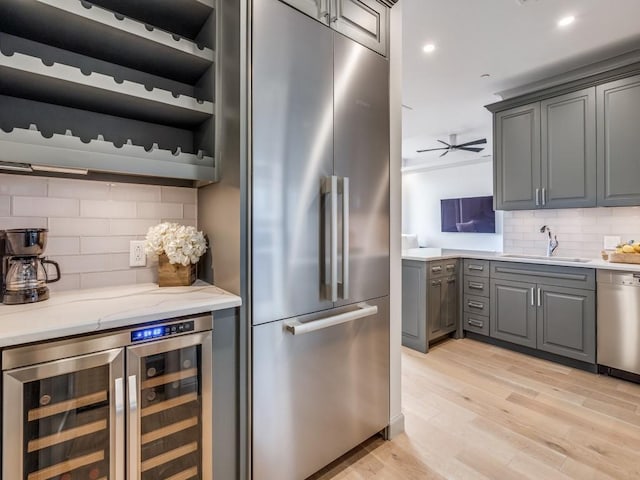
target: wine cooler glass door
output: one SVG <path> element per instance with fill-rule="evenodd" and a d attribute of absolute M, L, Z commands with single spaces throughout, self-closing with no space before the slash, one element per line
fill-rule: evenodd
<path fill-rule="evenodd" d="M 124 353 L 122 348 L 6 371 L 3 375 L 4 394 L 3 415 L 3 480 L 71 480 L 80 479 L 103 480 L 124 480 Z"/>
<path fill-rule="evenodd" d="M 192 480 L 212 480 L 212 456 L 211 443 L 212 421 L 212 377 L 212 343 L 211 332 L 205 332 L 128 347 L 127 364 L 129 459 L 129 480 L 155 480 L 159 479 Z"/>

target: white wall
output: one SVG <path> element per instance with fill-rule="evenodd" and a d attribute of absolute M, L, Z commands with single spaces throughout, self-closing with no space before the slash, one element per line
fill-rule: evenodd
<path fill-rule="evenodd" d="M 196 226 L 196 190 L 192 188 L 132 184 L 0 174 L 0 230 L 16 228 L 49 228 L 49 235 L 45 255 L 60 264 L 63 280 L 49 285 L 52 290 L 70 290 L 153 282 L 157 281 L 156 264 L 148 262 L 146 267 L 129 267 L 129 240 L 144 240 L 149 227 L 167 221 Z"/>
<path fill-rule="evenodd" d="M 479 163 L 413 172 L 403 173 L 402 212 L 403 210 L 402 231 L 407 234 L 417 234 L 420 246 L 491 251 L 502 251 L 503 246 L 502 233 L 503 225 L 501 212 L 496 212 L 496 234 L 462 233 L 441 233 L 441 220 L 440 199 L 493 195 L 493 173 L 491 159 Z"/>

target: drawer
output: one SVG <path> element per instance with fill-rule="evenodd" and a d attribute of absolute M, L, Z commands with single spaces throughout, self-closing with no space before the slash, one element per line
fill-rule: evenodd
<path fill-rule="evenodd" d="M 481 315 L 477 315 L 470 313 L 465 312 L 463 318 L 463 330 L 468 331 L 484 335 L 489 336 L 489 317 Z"/>
<path fill-rule="evenodd" d="M 491 262 L 491 278 L 556 286 L 570 288 L 589 290 L 595 290 L 596 286 L 595 269 L 590 268 L 540 264 L 497 261 Z"/>
<path fill-rule="evenodd" d="M 466 275 L 464 277 L 464 294 L 488 297 L 489 295 L 490 287 L 489 278 L 483 277 L 477 277 Z"/>
<path fill-rule="evenodd" d="M 465 275 L 469 275 L 483 277 L 489 277 L 490 266 L 490 262 L 485 260 L 464 259 L 464 271 Z"/>
<path fill-rule="evenodd" d="M 478 296 L 464 294 L 463 308 L 464 312 L 471 313 L 477 315 L 489 316 L 489 298 Z"/>
<path fill-rule="evenodd" d="M 431 278 L 454 275 L 457 273 L 458 267 L 458 259 L 452 259 L 450 260 L 445 260 L 430 262 L 428 269 L 428 273 Z"/>

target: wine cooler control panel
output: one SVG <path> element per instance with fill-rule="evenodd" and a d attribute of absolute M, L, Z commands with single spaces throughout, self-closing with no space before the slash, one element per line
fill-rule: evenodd
<path fill-rule="evenodd" d="M 187 321 L 183 322 L 166 325 L 153 326 L 131 331 L 131 342 L 136 342 L 147 341 L 192 332 L 194 331 L 194 321 Z"/>

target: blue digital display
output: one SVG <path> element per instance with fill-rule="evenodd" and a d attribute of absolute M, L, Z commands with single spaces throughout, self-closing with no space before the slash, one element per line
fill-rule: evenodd
<path fill-rule="evenodd" d="M 182 323 L 165 326 L 148 327 L 143 329 L 135 330 L 131 332 L 131 341 L 133 342 L 154 340 L 160 338 L 171 335 L 180 334 L 193 331 L 194 327 L 194 322 L 192 321 Z"/>

